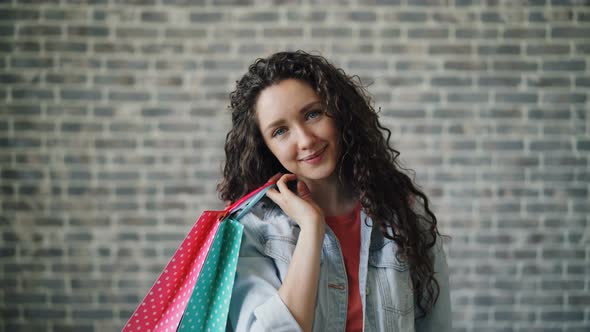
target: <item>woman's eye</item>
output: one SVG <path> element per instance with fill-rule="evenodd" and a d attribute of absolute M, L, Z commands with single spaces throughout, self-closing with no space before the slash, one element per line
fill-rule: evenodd
<path fill-rule="evenodd" d="M 276 137 L 277 136 L 282 135 L 287 131 L 283 128 L 279 128 L 277 129 L 272 133 L 272 137 Z"/>
<path fill-rule="evenodd" d="M 311 111 L 306 114 L 306 118 L 309 119 L 317 118 L 318 117 L 322 114 L 322 112 L 318 110 L 319 111 Z"/>

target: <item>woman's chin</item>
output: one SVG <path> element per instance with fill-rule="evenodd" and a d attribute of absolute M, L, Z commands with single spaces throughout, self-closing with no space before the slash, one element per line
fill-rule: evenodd
<path fill-rule="evenodd" d="M 335 178 L 334 169 L 335 168 L 326 168 L 324 169 L 319 169 L 311 170 L 307 172 L 301 172 L 298 174 L 298 178 L 304 179 L 312 181 L 322 181 L 329 180 L 333 178 Z"/>

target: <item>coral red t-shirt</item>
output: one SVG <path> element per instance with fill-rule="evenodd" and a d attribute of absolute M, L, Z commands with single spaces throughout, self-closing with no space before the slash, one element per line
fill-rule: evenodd
<path fill-rule="evenodd" d="M 326 222 L 334 232 L 340 243 L 348 279 L 348 304 L 346 328 L 346 332 L 358 331 L 362 331 L 363 327 L 363 318 L 362 305 L 359 287 L 359 276 L 360 246 L 361 242 L 360 235 L 360 210 L 361 206 L 358 202 L 356 206 L 350 213 L 343 215 L 326 217 Z"/>

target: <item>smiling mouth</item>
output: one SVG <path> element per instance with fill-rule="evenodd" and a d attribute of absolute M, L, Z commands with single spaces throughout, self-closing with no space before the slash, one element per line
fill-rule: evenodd
<path fill-rule="evenodd" d="M 305 157 L 299 160 L 302 161 L 308 161 L 316 158 L 322 154 L 327 148 L 327 146 L 325 146 L 317 152 L 309 156 Z"/>

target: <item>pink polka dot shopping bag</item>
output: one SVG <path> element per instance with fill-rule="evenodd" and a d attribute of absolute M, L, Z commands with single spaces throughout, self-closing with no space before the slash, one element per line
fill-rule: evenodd
<path fill-rule="evenodd" d="M 222 211 L 204 211 L 181 244 L 144 299 L 123 328 L 122 332 L 224 331 L 225 329 L 243 230 L 239 220 L 254 204 L 260 200 L 274 183 L 269 182 L 245 196 Z"/>

